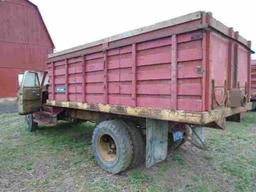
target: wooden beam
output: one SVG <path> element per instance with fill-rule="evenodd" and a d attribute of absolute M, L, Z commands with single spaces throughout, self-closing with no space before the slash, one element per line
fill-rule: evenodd
<path fill-rule="evenodd" d="M 66 100 L 69 101 L 69 89 L 68 76 L 69 76 L 68 73 L 69 75 L 68 70 L 68 59 L 65 59 L 65 88 L 66 86 L 65 94 Z"/>
<path fill-rule="evenodd" d="M 202 104 L 202 111 L 210 111 L 212 107 L 212 96 L 211 98 L 212 92 L 211 76 L 210 65 L 210 54 L 209 56 L 210 48 L 210 32 L 206 30 L 204 31 L 203 32 L 203 40 L 202 44 L 203 54 L 202 67 L 204 71 L 202 77 L 201 81 L 202 86 L 202 90 L 206 90 L 204 91 L 202 91 L 202 98 L 201 96 Z M 209 13 L 204 13 L 202 19 L 203 26 L 211 23 L 212 15 Z"/>
<path fill-rule="evenodd" d="M 137 82 L 136 67 L 137 63 L 136 52 L 136 44 L 133 44 L 132 47 L 132 92 L 133 106 L 137 106 L 137 85 L 136 80 Z"/>
<path fill-rule="evenodd" d="M 122 115 L 137 117 L 163 120 L 193 124 L 203 125 L 207 125 L 207 124 L 218 120 L 231 115 L 247 111 L 252 109 L 252 103 L 247 103 L 245 107 L 237 107 L 233 108 L 225 107 L 220 108 L 207 112 L 191 112 L 182 110 L 160 109 L 153 108 L 147 107 L 135 107 L 118 105 L 100 104 L 93 104 L 77 102 L 69 102 L 53 100 L 47 100 L 47 105 L 52 106 L 61 107 L 71 109 L 78 109 L 92 111 L 107 113 Z"/>
<path fill-rule="evenodd" d="M 177 110 L 177 40 L 176 35 L 172 35 L 172 39 L 171 52 L 172 53 L 171 56 L 172 57 L 171 60 L 171 109 Z"/>
<path fill-rule="evenodd" d="M 108 104 L 108 64 L 107 55 L 107 51 L 104 51 L 104 57 L 103 55 L 104 59 L 103 57 L 104 63 L 104 100 L 105 102 L 103 103 Z"/>
<path fill-rule="evenodd" d="M 82 56 L 82 102 L 86 102 L 86 65 L 85 67 L 86 63 L 86 57 L 84 56 Z"/>
<path fill-rule="evenodd" d="M 52 66 L 51 82 L 52 80 L 51 84 L 51 89 L 52 99 L 55 100 L 55 71 L 54 62 L 52 62 L 51 66 Z"/>

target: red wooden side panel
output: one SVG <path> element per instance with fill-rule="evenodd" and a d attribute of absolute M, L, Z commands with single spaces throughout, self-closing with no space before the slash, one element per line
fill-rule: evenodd
<path fill-rule="evenodd" d="M 194 111 L 200 111 L 202 108 L 202 98 L 201 81 L 202 75 L 198 74 L 197 70 L 202 64 L 202 38 L 193 39 L 193 35 L 201 36 L 201 31 L 175 36 L 177 44 L 172 45 L 172 36 L 136 44 L 134 54 L 132 50 L 134 45 L 130 45 L 123 47 L 107 51 L 107 63 L 104 67 L 104 52 L 97 53 L 86 55 L 84 63 L 82 61 L 83 57 L 71 58 L 54 62 L 54 80 L 53 84 L 55 92 L 53 97 L 52 93 L 49 99 L 54 99 L 62 101 L 70 101 L 85 102 L 94 104 L 101 103 L 106 103 L 106 90 L 108 104 L 119 105 L 145 107 L 163 108 L 170 109 L 175 108 L 171 102 L 172 92 L 172 50 L 174 45 L 176 48 L 176 52 L 177 67 L 176 72 L 173 77 L 177 82 L 174 88 L 177 95 L 175 102 L 176 109 Z M 64 92 L 57 91 L 67 87 L 68 95 L 67 99 Z M 85 101 L 83 101 L 83 90 L 86 94 Z M 133 73 L 133 66 L 136 67 L 136 74 Z M 104 75 L 105 66 L 107 69 L 107 76 Z M 67 77 L 66 73 L 65 65 L 67 61 Z M 107 79 L 107 91 L 104 83 Z M 52 65 L 49 65 L 49 70 L 52 71 Z M 131 97 L 134 89 L 135 97 Z M 52 83 L 52 73 L 49 73 Z M 84 64 L 85 72 L 82 73 Z M 84 88 L 83 85 L 83 79 L 85 79 Z"/>
<path fill-rule="evenodd" d="M 83 102 L 91 104 L 105 104 L 164 109 L 181 110 L 195 112 L 212 110 L 216 105 L 224 105 L 227 97 L 227 93 L 230 89 L 239 87 L 244 89 L 245 85 L 250 79 L 248 75 L 249 67 L 248 67 L 250 55 L 248 42 L 236 33 L 211 17 L 211 14 L 206 15 L 202 13 L 201 18 L 161 28 L 132 36 L 133 32 L 121 35 L 121 38 L 110 38 L 92 45 L 74 49 L 54 55 L 49 60 L 50 79 L 52 84 L 51 91 L 50 100 L 70 101 Z M 201 29 L 209 25 L 205 24 L 213 25 L 213 30 Z M 227 38 L 219 33 L 223 33 L 232 38 Z M 232 40 L 237 37 L 237 41 Z"/>
<path fill-rule="evenodd" d="M 249 61 L 248 53 L 250 55 L 249 51 L 239 44 L 229 39 L 225 38 L 219 34 L 211 32 L 210 37 L 210 72 L 211 70 L 210 77 L 212 83 L 210 88 L 212 91 L 213 108 L 224 105 L 227 98 L 227 92 L 235 88 L 239 88 L 244 91 L 251 89 L 248 87 L 249 73 L 248 65 Z M 230 34 L 235 37 L 237 33 L 232 34 L 234 35 Z"/>
<path fill-rule="evenodd" d="M 178 89 L 177 96 L 178 108 L 176 108 L 180 110 L 193 111 L 202 111 L 203 106 L 202 105 L 202 74 L 199 73 L 198 70 L 202 65 L 203 54 L 202 39 L 203 36 L 201 31 L 194 33 L 186 34 L 178 36 L 179 41 L 178 46 L 178 53 L 177 51 L 178 63 L 177 69 Z M 198 37 L 196 40 L 192 40 L 194 35 Z"/>
<path fill-rule="evenodd" d="M 248 84 L 248 78 L 247 80 L 248 74 L 248 51 L 244 48 L 240 46 L 238 48 L 238 74 L 237 72 L 238 78 L 237 77 L 239 85 L 241 88 L 245 88 Z"/>
<path fill-rule="evenodd" d="M 214 97 L 219 105 L 224 105 L 225 99 L 225 83 L 227 84 L 228 77 L 227 73 L 228 59 L 228 48 L 229 41 L 218 34 L 214 33 L 210 33 L 210 54 L 211 52 L 210 56 L 210 72 L 211 70 L 210 76 L 210 80 L 215 82 L 214 83 L 215 88 L 213 88 L 211 83 L 212 94 L 215 95 L 210 98 Z"/>

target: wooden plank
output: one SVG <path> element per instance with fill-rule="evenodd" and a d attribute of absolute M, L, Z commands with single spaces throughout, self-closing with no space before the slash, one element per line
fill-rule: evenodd
<path fill-rule="evenodd" d="M 68 65 L 68 59 L 66 59 L 65 62 L 65 85 L 66 89 L 65 94 L 66 100 L 69 101 L 69 81 L 68 83 L 69 79 L 68 81 L 69 76 Z"/>
<path fill-rule="evenodd" d="M 103 58 L 104 62 L 104 103 L 107 104 L 108 104 L 108 66 L 107 55 L 107 51 L 104 51 L 104 60 Z"/>
<path fill-rule="evenodd" d="M 203 35 L 202 46 L 203 53 L 202 68 L 204 71 L 203 73 L 201 82 L 202 86 L 202 90 L 206 90 L 202 92 L 202 108 L 201 106 L 202 111 L 210 111 L 212 106 L 211 94 L 212 94 L 211 84 L 210 75 L 211 77 L 210 62 L 210 54 L 209 56 L 210 48 L 210 35 L 211 35 L 209 31 L 204 31 Z M 203 24 L 208 23 L 209 23 L 212 17 L 211 14 L 208 14 L 204 13 L 202 20 Z"/>
<path fill-rule="evenodd" d="M 137 77 L 136 67 L 137 63 L 136 50 L 136 44 L 133 44 L 132 47 L 132 92 L 133 106 L 136 106 L 137 104 L 137 79 L 136 81 Z"/>
<path fill-rule="evenodd" d="M 188 28 L 181 30 L 180 29 L 172 32 L 156 35 L 152 37 L 140 39 L 141 40 L 136 40 L 119 44 L 115 46 L 110 46 L 106 49 L 110 51 L 114 49 L 120 48 L 131 45 L 135 43 L 137 44 L 145 42 L 163 38 L 172 36 L 174 34 L 182 34 L 186 33 L 191 32 L 202 29 L 207 29 L 208 26 L 206 25 L 196 25 L 196 26 L 189 28 Z M 66 54 L 61 54 L 61 53 L 57 56 L 50 56 L 48 59 L 48 63 L 59 60 L 72 57 L 77 57 L 81 55 L 87 55 L 95 53 L 98 53 L 102 51 L 102 46 L 98 45 L 100 46 L 86 49 L 80 49 L 76 51 L 72 51 Z"/>
<path fill-rule="evenodd" d="M 86 71 L 86 67 L 85 64 L 86 66 L 85 56 L 82 56 L 82 64 L 81 62 L 82 66 L 82 102 L 86 102 L 86 78 L 85 74 L 86 76 L 85 69 Z"/>
<path fill-rule="evenodd" d="M 226 107 L 219 108 L 208 112 L 190 112 L 182 110 L 160 109 L 153 108 L 147 107 L 133 107 L 118 105 L 98 104 L 103 102 L 103 98 L 101 102 L 102 95 L 97 95 L 92 94 L 91 96 L 94 103 L 89 104 L 89 103 L 72 102 L 68 102 L 55 100 L 47 100 L 47 105 L 72 109 L 76 109 L 92 111 L 107 113 L 123 115 L 138 117 L 149 118 L 163 120 L 201 125 L 205 125 L 212 122 L 216 121 L 221 118 L 226 117 L 238 113 L 245 112 L 252 109 L 252 103 L 247 103 L 245 107 L 230 108 Z M 90 101 L 89 98 L 90 95 L 88 95 L 88 102 Z"/>
<path fill-rule="evenodd" d="M 228 90 L 231 90 L 232 82 L 232 72 L 231 74 L 232 69 L 233 57 L 232 58 L 233 52 L 233 48 L 232 50 L 233 44 L 233 40 L 229 39 L 228 50 L 228 59 L 227 74 L 227 86 Z M 232 37 L 233 37 L 233 28 L 229 28 L 229 36 Z"/>
<path fill-rule="evenodd" d="M 238 43 L 234 44 L 234 56 L 233 54 L 234 58 L 234 62 L 233 77 L 233 83 L 232 88 L 237 88 L 238 86 L 238 44 L 236 44 Z M 237 32 L 235 32 L 235 39 L 238 39 L 239 33 Z"/>
<path fill-rule="evenodd" d="M 161 161 L 165 160 L 167 156 L 168 146 L 168 122 L 166 121 L 150 119 L 146 119 L 146 167 L 150 167 Z"/>
<path fill-rule="evenodd" d="M 247 91 L 247 101 L 251 100 L 250 99 L 251 93 L 252 92 L 251 87 L 251 73 L 250 75 L 251 71 L 251 54 L 249 51 L 248 56 L 248 75 L 247 73 L 248 77 L 247 84 L 247 89 L 246 87 Z M 249 40 L 248 45 L 251 49 L 251 41 L 250 42 Z"/>
<path fill-rule="evenodd" d="M 173 109 L 177 109 L 177 40 L 176 35 L 173 35 L 172 38 L 171 58 L 172 56 L 171 61 L 172 59 L 171 64 L 171 108 Z"/>
<path fill-rule="evenodd" d="M 51 66 L 52 64 L 52 75 L 51 79 L 52 83 L 51 81 L 52 94 L 51 92 L 52 96 L 52 99 L 55 100 L 55 71 L 54 62 L 52 62 Z"/>

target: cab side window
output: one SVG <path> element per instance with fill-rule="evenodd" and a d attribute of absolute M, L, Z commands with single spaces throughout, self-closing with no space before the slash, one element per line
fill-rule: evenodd
<path fill-rule="evenodd" d="M 40 85 L 39 86 L 39 81 L 37 73 L 29 72 L 27 73 L 25 73 L 25 75 L 23 77 L 22 87 L 39 87 Z"/>

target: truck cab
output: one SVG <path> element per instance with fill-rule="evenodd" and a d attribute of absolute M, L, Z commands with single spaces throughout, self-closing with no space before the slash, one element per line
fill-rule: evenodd
<path fill-rule="evenodd" d="M 40 111 L 40 110 L 42 106 L 44 102 L 45 103 L 48 97 L 48 77 L 47 72 L 27 71 L 26 70 L 23 76 L 22 82 L 18 91 L 18 111 L 20 115 L 25 115 L 30 114 L 34 112 Z"/>
<path fill-rule="evenodd" d="M 27 127 L 30 132 L 34 131 L 38 126 L 38 124 L 49 125 L 56 125 L 57 121 L 57 113 L 53 113 L 53 108 L 45 105 L 48 98 L 49 92 L 48 94 L 49 80 L 48 73 L 44 71 L 26 71 L 23 75 L 22 81 L 19 88 L 17 96 L 18 96 L 18 113 L 25 116 L 26 124 L 27 122 Z"/>

